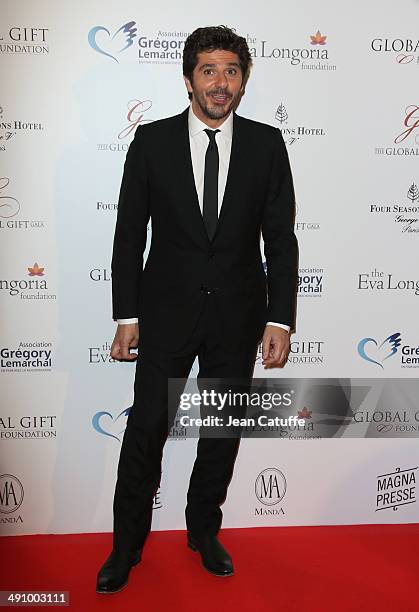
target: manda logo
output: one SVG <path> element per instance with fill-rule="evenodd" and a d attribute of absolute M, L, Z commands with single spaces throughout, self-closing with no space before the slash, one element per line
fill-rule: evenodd
<path fill-rule="evenodd" d="M 0 523 L 12 523 L 23 522 L 21 515 L 15 516 L 10 516 L 17 511 L 23 502 L 24 494 L 23 486 L 19 479 L 15 476 L 10 474 L 2 474 L 0 477 L 0 513 L 6 516 L 0 516 Z"/>
<path fill-rule="evenodd" d="M 257 477 L 255 483 L 255 494 L 257 498 L 264 506 L 267 506 L 271 508 L 255 508 L 255 516 L 272 515 L 277 515 L 284 514 L 284 508 L 274 508 L 285 496 L 287 485 L 285 475 L 277 468 L 265 468 Z"/>

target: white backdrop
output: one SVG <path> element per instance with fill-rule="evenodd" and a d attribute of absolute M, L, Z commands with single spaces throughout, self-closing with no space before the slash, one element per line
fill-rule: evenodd
<path fill-rule="evenodd" d="M 188 104 L 180 62 L 183 40 L 195 27 L 225 23 L 247 37 L 255 65 L 238 114 L 280 127 L 288 147 L 295 182 L 301 279 L 296 333 L 287 367 L 267 372 L 256 362 L 255 376 L 323 378 L 417 378 L 419 335 L 417 322 L 419 211 L 419 44 L 417 34 L 419 2 L 380 0 L 344 5 L 328 0 L 292 2 L 233 3 L 215 10 L 211 4 L 192 13 L 188 1 L 162 2 L 144 7 L 131 0 L 121 4 L 97 1 L 68 3 L 3 0 L 0 30 L 1 93 L 0 100 L 0 297 L 1 303 L 0 534 L 100 532 L 112 530 L 112 501 L 121 439 L 132 398 L 134 365 L 110 362 L 109 351 L 115 328 L 111 315 L 110 259 L 118 193 L 126 151 L 136 125 L 181 112 Z M 389 438 L 381 428 L 373 439 L 315 439 L 309 424 L 287 439 L 243 440 L 227 500 L 223 507 L 225 527 L 280 525 L 417 522 L 419 515 L 415 489 L 419 459 L 416 419 Z M 166 444 L 161 486 L 155 501 L 153 529 L 183 529 L 186 492 L 197 440 L 178 440 Z M 385 361 L 379 345 L 395 332 L 401 335 L 398 350 Z M 384 476 L 400 471 L 406 478 L 385 481 L 392 503 L 376 498 Z M 266 499 L 260 481 L 279 484 Z M 375 405 L 364 404 L 361 418 L 373 418 Z M 363 353 L 358 351 L 359 341 L 369 338 Z"/>

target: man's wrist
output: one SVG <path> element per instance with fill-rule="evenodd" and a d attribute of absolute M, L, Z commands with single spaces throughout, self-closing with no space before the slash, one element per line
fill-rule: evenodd
<path fill-rule="evenodd" d="M 120 325 L 134 324 L 138 323 L 138 318 L 128 318 L 126 319 L 116 319 L 116 323 Z"/>
<path fill-rule="evenodd" d="M 265 324 L 268 325 L 270 325 L 282 328 L 283 329 L 289 333 L 290 331 L 290 326 L 285 324 L 274 322 L 269 321 Z"/>

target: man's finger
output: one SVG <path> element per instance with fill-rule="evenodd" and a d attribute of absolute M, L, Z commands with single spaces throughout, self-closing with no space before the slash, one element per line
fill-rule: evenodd
<path fill-rule="evenodd" d="M 121 351 L 120 351 L 122 359 L 128 360 L 132 360 L 136 358 L 136 355 L 129 352 L 130 345 L 128 344 L 121 344 Z"/>
<path fill-rule="evenodd" d="M 262 357 L 264 360 L 268 358 L 270 349 L 271 338 L 270 334 L 265 334 L 263 338 L 262 351 Z"/>
<path fill-rule="evenodd" d="M 117 360 L 121 359 L 120 352 L 120 347 L 119 343 L 116 343 L 114 342 L 111 347 L 111 356 L 112 358 Z"/>

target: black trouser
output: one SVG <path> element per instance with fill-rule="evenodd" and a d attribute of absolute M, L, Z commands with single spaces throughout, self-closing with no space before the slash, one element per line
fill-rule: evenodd
<path fill-rule="evenodd" d="M 247 350 L 239 352 L 226 350 L 226 338 L 220 338 L 217 326 L 217 312 L 213 294 L 208 294 L 205 299 L 199 319 L 192 335 L 181 351 L 171 352 L 142 345 L 140 325 L 140 343 L 134 387 L 134 403 L 128 417 L 120 454 L 114 500 L 114 547 L 122 551 L 132 551 L 142 546 L 151 527 L 153 498 L 160 484 L 163 447 L 178 406 L 168 406 L 168 378 L 187 378 L 197 355 L 199 362 L 198 379 L 235 377 L 251 381 L 255 362 L 257 345 Z M 225 499 L 239 444 L 239 437 L 200 437 L 197 446 L 197 454 L 190 480 L 185 513 L 187 529 L 196 536 L 203 534 L 216 534 L 221 527 L 222 513 L 220 506 Z"/>

